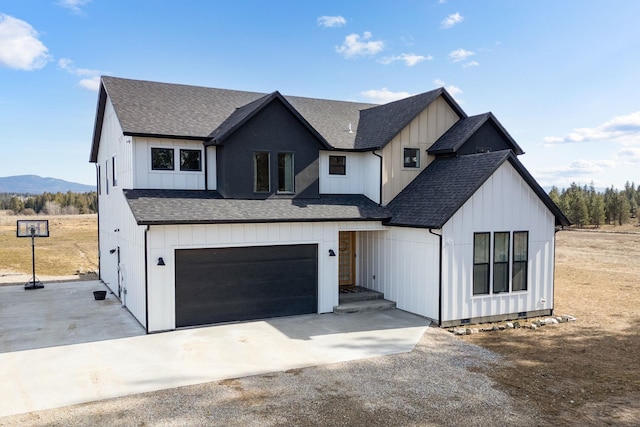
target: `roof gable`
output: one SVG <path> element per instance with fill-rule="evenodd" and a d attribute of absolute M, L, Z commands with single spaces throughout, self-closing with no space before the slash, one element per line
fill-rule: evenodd
<path fill-rule="evenodd" d="M 460 120 L 456 123 L 446 132 L 428 149 L 428 153 L 433 155 L 450 154 L 456 153 L 464 144 L 485 126 L 490 125 L 494 126 L 498 133 L 507 143 L 507 144 L 517 155 L 524 154 L 524 152 L 491 112 L 464 118 Z"/>
<path fill-rule="evenodd" d="M 354 148 L 361 150 L 381 149 L 386 145 L 412 121 L 418 115 L 439 97 L 444 99 L 460 118 L 465 118 L 466 114 L 444 88 L 434 90 L 386 104 L 373 107 L 360 111 L 360 118 Z"/>
<path fill-rule="evenodd" d="M 391 225 L 430 228 L 441 228 L 480 187 L 505 161 L 509 161 L 520 175 L 556 218 L 556 225 L 569 225 L 569 221 L 519 161 L 510 149 L 494 152 L 452 157 L 441 157 L 436 159 L 387 206 L 393 215 L 388 224 Z"/>
<path fill-rule="evenodd" d="M 213 131 L 209 136 L 210 141 L 205 145 L 212 145 L 221 143 L 249 120 L 265 108 L 265 107 L 273 102 L 281 102 L 290 113 L 326 147 L 324 148 L 330 148 L 330 144 L 326 140 L 279 92 L 276 91 L 238 108 Z"/>

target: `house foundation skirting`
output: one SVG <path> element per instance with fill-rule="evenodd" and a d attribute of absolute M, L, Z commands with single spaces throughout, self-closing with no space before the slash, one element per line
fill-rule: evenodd
<path fill-rule="evenodd" d="M 498 315 L 484 316 L 467 319 L 461 319 L 449 321 L 444 321 L 439 325 L 444 328 L 448 327 L 472 324 L 488 323 L 529 318 L 543 316 L 548 316 L 553 314 L 553 309 L 546 309 L 544 310 L 538 310 L 519 313 L 514 313 Z"/>

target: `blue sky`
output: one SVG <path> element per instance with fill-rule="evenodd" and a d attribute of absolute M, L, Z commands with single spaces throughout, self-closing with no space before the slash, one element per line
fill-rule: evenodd
<path fill-rule="evenodd" d="M 94 165 L 88 162 L 97 98 L 97 84 L 100 75 L 263 92 L 279 91 L 287 95 L 382 103 L 445 86 L 469 115 L 492 111 L 527 154 L 519 157 L 541 185 L 565 187 L 572 182 L 622 188 L 627 180 L 640 184 L 640 1 L 550 0 L 303 1 L 257 0 L 210 1 L 118 0 L 0 0 L 0 176 L 34 174 L 94 185 Z"/>

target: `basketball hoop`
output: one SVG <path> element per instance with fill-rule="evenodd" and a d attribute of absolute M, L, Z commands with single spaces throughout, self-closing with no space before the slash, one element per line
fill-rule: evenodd
<path fill-rule="evenodd" d="M 32 279 L 24 285 L 26 290 L 40 289 L 45 287 L 36 277 L 35 272 L 35 237 L 49 237 L 48 220 L 17 220 L 17 237 L 31 237 L 32 255 Z"/>

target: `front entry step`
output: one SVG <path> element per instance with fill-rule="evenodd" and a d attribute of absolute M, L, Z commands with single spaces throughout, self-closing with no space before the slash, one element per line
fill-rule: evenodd
<path fill-rule="evenodd" d="M 396 303 L 384 299 L 384 294 L 380 292 L 375 291 L 358 286 L 352 287 L 341 287 L 339 295 L 339 305 L 334 307 L 334 313 L 351 313 L 371 311 L 376 311 L 392 309 L 396 307 Z"/>
<path fill-rule="evenodd" d="M 396 304 L 395 302 L 383 299 L 372 299 L 370 300 L 365 300 L 346 302 L 334 307 L 334 313 L 340 314 L 347 313 L 352 313 L 387 310 L 396 308 Z"/>

